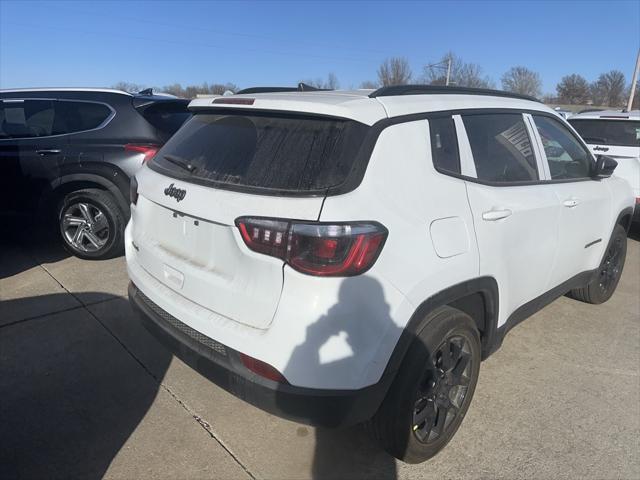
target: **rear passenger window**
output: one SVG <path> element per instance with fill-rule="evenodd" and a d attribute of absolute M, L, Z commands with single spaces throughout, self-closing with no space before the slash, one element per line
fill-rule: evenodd
<path fill-rule="evenodd" d="M 56 101 L 55 108 L 56 115 L 53 127 L 54 134 L 64 134 L 91 130 L 99 127 L 107 120 L 112 113 L 112 111 L 107 105 L 98 103 L 88 102 L 62 101 Z"/>
<path fill-rule="evenodd" d="M 462 116 L 472 152 L 475 164 L 478 179 L 490 182 L 502 183 L 534 181 L 539 179 L 536 162 L 528 133 L 521 114 L 482 114 L 480 115 L 466 115 Z"/>
<path fill-rule="evenodd" d="M 549 166 L 551 178 L 555 180 L 570 179 L 581 179 L 590 177 L 592 170 L 593 161 L 589 153 L 571 133 L 566 127 L 556 120 L 545 116 L 534 115 L 533 117 L 544 147 L 545 152 Z"/>
<path fill-rule="evenodd" d="M 432 158 L 436 169 L 448 172 L 456 173 L 460 174 L 460 165 L 457 138 L 454 122 L 451 117 L 443 117 L 439 118 L 434 118 L 429 120 Z"/>
<path fill-rule="evenodd" d="M 53 102 L 50 100 L 5 100 L 0 103 L 0 139 L 11 138 L 31 138 L 51 135 L 54 118 Z"/>

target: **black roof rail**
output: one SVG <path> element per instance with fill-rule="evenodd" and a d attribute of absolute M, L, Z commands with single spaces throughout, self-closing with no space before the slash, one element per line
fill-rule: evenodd
<path fill-rule="evenodd" d="M 441 94 L 458 94 L 479 95 L 515 98 L 539 102 L 540 100 L 532 96 L 514 93 L 500 90 L 467 87 L 449 86 L 425 85 L 396 85 L 382 87 L 369 94 L 370 98 L 389 96 Z"/>
<path fill-rule="evenodd" d="M 240 90 L 235 94 L 249 94 L 266 93 L 289 92 L 296 92 L 319 91 L 325 91 L 331 89 L 324 89 L 311 86 L 304 83 L 300 82 L 297 87 L 251 87 Z"/>
<path fill-rule="evenodd" d="M 138 91 L 138 95 L 149 95 L 149 96 L 153 95 L 153 88 L 147 88 L 145 89 L 144 89 L 139 92 Z"/>

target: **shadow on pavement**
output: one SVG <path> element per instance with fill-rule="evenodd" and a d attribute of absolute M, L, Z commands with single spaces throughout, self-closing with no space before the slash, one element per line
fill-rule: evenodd
<path fill-rule="evenodd" d="M 110 464 L 144 416 L 154 401 L 159 385 L 106 329 L 103 325 L 83 307 L 14 323 L 0 328 L 0 478 L 102 478 Z M 4 308 L 26 308 L 24 304 L 53 302 L 58 294 L 3 301 Z M 157 373 L 165 373 L 172 356 L 165 351 L 156 357 Z M 113 308 L 123 308 L 126 299 L 113 296 Z"/>
<path fill-rule="evenodd" d="M 37 229 L 29 225 L 27 220 L 18 221 L 14 218 L 3 222 L 0 238 L 0 279 L 7 278 L 32 268 L 42 263 L 53 263 L 67 258 L 71 255 L 63 248 L 58 238 L 49 232 L 45 234 L 45 229 Z"/>

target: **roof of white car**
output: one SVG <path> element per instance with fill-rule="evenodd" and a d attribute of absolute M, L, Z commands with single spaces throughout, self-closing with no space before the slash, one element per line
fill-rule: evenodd
<path fill-rule="evenodd" d="M 580 113 L 572 116 L 570 120 L 581 119 L 595 119 L 618 120 L 640 120 L 640 110 L 633 110 L 626 112 L 619 110 L 603 110 L 601 111 L 595 111 Z"/>
<path fill-rule="evenodd" d="M 496 108 L 534 110 L 556 113 L 553 110 L 536 101 L 499 95 L 494 96 L 489 93 L 476 94 L 472 93 L 435 93 L 390 95 L 370 97 L 374 90 L 368 89 L 357 90 L 301 91 L 242 94 L 212 98 L 204 98 L 192 100 L 189 107 L 193 109 L 212 108 L 289 111 L 303 113 L 310 113 L 351 119 L 370 125 L 384 118 L 419 113 L 477 108 Z"/>

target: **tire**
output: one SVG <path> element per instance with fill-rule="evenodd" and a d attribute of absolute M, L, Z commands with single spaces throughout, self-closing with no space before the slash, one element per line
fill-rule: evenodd
<path fill-rule="evenodd" d="M 597 272 L 588 284 L 583 287 L 574 289 L 569 292 L 569 296 L 574 299 L 587 303 L 594 304 L 600 304 L 606 302 L 614 293 L 621 277 L 626 257 L 627 244 L 626 235 L 626 230 L 620 225 L 616 225 L 604 255 L 600 266 Z"/>
<path fill-rule="evenodd" d="M 80 258 L 98 260 L 111 258 L 120 255 L 124 249 L 124 240 L 125 217 L 112 195 L 105 191 L 97 189 L 84 189 L 67 194 L 58 207 L 58 230 L 65 248 L 70 253 Z"/>
<path fill-rule="evenodd" d="M 368 431 L 389 454 L 407 463 L 420 463 L 432 458 L 451 440 L 465 416 L 472 399 L 478 379 L 481 356 L 480 336 L 473 320 L 467 314 L 450 307 L 442 307 L 430 314 L 426 326 L 413 341 L 383 402 L 375 416 L 365 425 Z M 447 361 L 445 355 L 449 352 L 453 352 Z M 467 384 L 452 387 L 456 383 Z"/>

